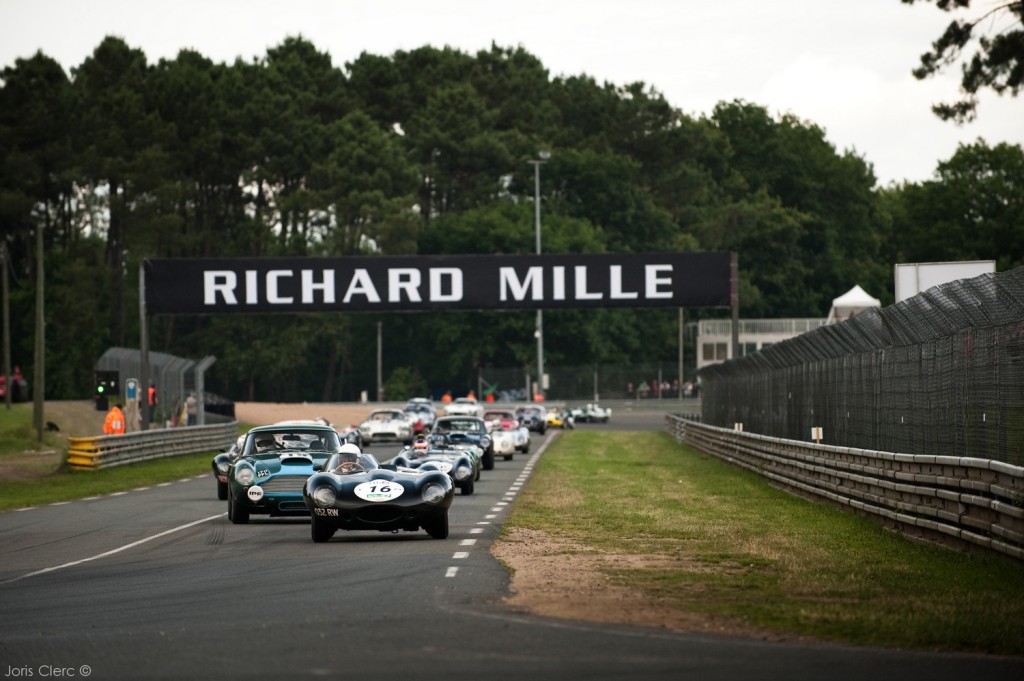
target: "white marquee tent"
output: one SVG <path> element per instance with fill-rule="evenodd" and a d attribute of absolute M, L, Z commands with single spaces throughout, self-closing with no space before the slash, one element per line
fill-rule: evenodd
<path fill-rule="evenodd" d="M 831 324 L 846 320 L 867 309 L 881 306 L 880 300 L 871 296 L 857 284 L 845 294 L 833 299 L 832 306 L 826 324 Z"/>

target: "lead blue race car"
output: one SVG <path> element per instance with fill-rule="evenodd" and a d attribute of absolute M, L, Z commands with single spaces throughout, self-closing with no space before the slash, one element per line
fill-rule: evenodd
<path fill-rule="evenodd" d="M 322 471 L 310 476 L 302 489 L 302 497 L 311 516 L 311 535 L 314 542 L 326 542 L 339 530 L 376 530 L 385 532 L 425 530 L 433 539 L 443 539 L 449 536 L 448 512 L 454 497 L 454 486 L 450 477 L 438 470 L 414 470 L 393 465 L 381 466 L 371 454 L 363 453 L 354 445 L 346 444 L 324 464 Z"/>
<path fill-rule="evenodd" d="M 253 513 L 274 516 L 304 516 L 310 514 L 302 498 L 303 487 L 308 478 L 321 469 L 330 456 L 337 453 L 342 446 L 338 433 L 330 425 L 286 423 L 254 428 L 247 433 L 239 454 L 227 471 L 228 505 L 228 516 L 233 524 L 246 524 Z"/>

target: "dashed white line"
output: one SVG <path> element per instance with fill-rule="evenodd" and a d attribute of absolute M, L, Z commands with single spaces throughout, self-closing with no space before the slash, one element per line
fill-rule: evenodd
<path fill-rule="evenodd" d="M 458 572 L 459 568 L 457 567 L 448 567 L 446 573 L 445 578 L 452 578 L 456 576 Z"/>
<path fill-rule="evenodd" d="M 92 561 L 122 552 L 153 540 L 184 529 L 219 518 L 225 517 L 223 512 L 219 514 L 191 522 L 156 534 L 97 555 L 63 564 L 42 569 L 0 582 L 4 584 L 15 582 L 25 578 L 54 571 Z"/>
<path fill-rule="evenodd" d="M 468 558 L 469 554 L 469 552 L 455 552 L 453 555 L 453 559 L 457 559 L 456 560 Z"/>
<path fill-rule="evenodd" d="M 460 541 L 459 545 L 464 546 L 472 546 L 476 544 L 477 540 L 475 539 L 464 539 Z"/>

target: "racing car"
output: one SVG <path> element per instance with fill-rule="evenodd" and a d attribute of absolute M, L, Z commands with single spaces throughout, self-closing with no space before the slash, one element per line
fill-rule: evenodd
<path fill-rule="evenodd" d="M 236 524 L 248 523 L 251 514 L 263 514 L 271 516 L 309 515 L 302 496 L 304 484 L 311 475 L 322 468 L 327 459 L 342 447 L 338 434 L 332 426 L 309 423 L 302 425 L 284 425 L 278 424 L 253 428 L 247 433 L 238 458 L 229 468 L 227 476 L 229 521 Z"/>
<path fill-rule="evenodd" d="M 594 403 L 588 403 L 584 406 L 574 408 L 569 411 L 573 415 L 574 422 L 582 422 L 593 423 L 598 422 L 607 423 L 611 416 L 612 409 L 602 407 Z"/>
<path fill-rule="evenodd" d="M 302 488 L 302 498 L 311 516 L 311 538 L 316 543 L 326 542 L 339 530 L 417 531 L 423 528 L 433 539 L 443 539 L 449 536 L 448 511 L 454 497 L 454 486 L 449 475 L 438 470 L 416 470 L 389 465 L 382 467 L 372 455 L 360 452 L 354 445 L 344 444 L 325 464 L 322 471 L 310 476 Z"/>
<path fill-rule="evenodd" d="M 212 461 L 212 467 L 216 482 L 217 495 L 218 499 L 222 501 L 228 499 L 228 473 L 230 468 L 239 457 L 245 441 L 245 435 L 240 435 L 227 451 L 218 453 Z"/>
<path fill-rule="evenodd" d="M 495 454 L 503 456 L 503 460 L 511 460 L 515 452 L 529 453 L 530 437 L 529 430 L 521 424 L 514 411 L 507 409 L 489 409 L 482 415 L 492 439 Z"/>
<path fill-rule="evenodd" d="M 446 416 L 468 416 L 481 417 L 483 412 L 483 407 L 475 398 L 469 397 L 459 397 L 444 407 L 444 412 Z"/>
<path fill-rule="evenodd" d="M 468 416 L 444 416 L 437 419 L 431 432 L 432 435 L 442 434 L 446 436 L 449 444 L 455 447 L 476 446 L 482 452 L 480 456 L 483 470 L 490 470 L 494 469 L 494 452 L 493 441 L 487 430 L 486 424 L 481 418 Z"/>
<path fill-rule="evenodd" d="M 475 452 L 476 448 L 464 449 L 457 449 L 451 446 L 444 435 L 435 435 L 428 440 L 424 438 L 418 438 L 411 447 L 403 450 L 389 462 L 400 468 L 408 468 L 424 470 L 435 469 L 448 474 L 464 496 L 474 493 L 475 482 L 480 476 L 480 460 Z"/>
<path fill-rule="evenodd" d="M 537 432 L 542 435 L 545 434 L 547 427 L 547 413 L 543 406 L 530 404 L 518 407 L 515 412 L 517 417 L 523 425 L 532 432 Z"/>
<path fill-rule="evenodd" d="M 373 442 L 386 441 L 401 441 L 407 446 L 411 444 L 414 435 L 412 426 L 405 412 L 399 409 L 391 409 L 384 408 L 371 411 L 368 417 L 359 427 L 363 443 L 367 445 Z"/>

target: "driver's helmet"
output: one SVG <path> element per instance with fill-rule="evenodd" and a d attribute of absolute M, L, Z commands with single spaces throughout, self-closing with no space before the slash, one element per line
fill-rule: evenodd
<path fill-rule="evenodd" d="M 339 463 L 358 463 L 361 452 L 359 447 L 352 443 L 345 443 L 338 449 L 339 457 Z"/>
<path fill-rule="evenodd" d="M 428 449 L 429 444 L 425 437 L 421 436 L 417 437 L 413 444 L 413 449 L 421 451 Z"/>
<path fill-rule="evenodd" d="M 275 440 L 271 437 L 262 437 L 256 440 L 256 447 L 257 451 L 265 451 L 271 449 L 275 446 Z"/>

